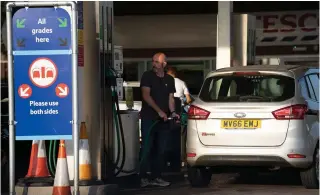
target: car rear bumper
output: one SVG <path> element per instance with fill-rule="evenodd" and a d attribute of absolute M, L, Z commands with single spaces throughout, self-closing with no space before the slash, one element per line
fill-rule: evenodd
<path fill-rule="evenodd" d="M 201 153 L 197 153 L 195 157 L 187 157 L 187 161 L 190 166 L 277 166 L 286 167 L 305 168 L 309 167 L 313 160 L 312 156 L 304 158 L 289 158 L 280 154 L 276 154 L 271 152 L 267 153 L 265 150 L 264 154 L 254 154 L 253 152 L 249 154 L 242 153 L 236 153 L 236 150 L 229 149 L 228 148 L 229 152 L 223 154 L 219 154 L 219 152 Z M 191 150 L 187 147 L 187 154 Z M 233 150 L 235 153 L 231 154 Z"/>
<path fill-rule="evenodd" d="M 194 161 L 193 159 L 189 158 L 188 159 L 188 163 L 192 166 L 196 166 L 194 165 L 201 166 L 275 166 L 288 167 L 305 168 L 309 166 L 311 162 L 307 160 L 309 159 L 303 159 L 295 160 L 295 162 L 291 161 L 289 162 L 285 159 L 278 156 L 257 156 L 235 155 L 232 156 L 228 155 L 202 155 Z"/>
<path fill-rule="evenodd" d="M 276 147 L 237 147 L 215 146 L 204 146 L 199 140 L 197 133 L 195 133 L 188 131 L 188 137 L 186 149 L 188 154 L 187 161 L 190 166 L 280 166 L 285 167 L 306 168 L 310 166 L 313 160 L 313 152 L 311 148 L 308 148 L 308 146 L 303 139 L 287 138 L 284 144 L 280 146 Z M 305 156 L 305 158 L 289 158 L 287 154 L 300 154 Z"/>

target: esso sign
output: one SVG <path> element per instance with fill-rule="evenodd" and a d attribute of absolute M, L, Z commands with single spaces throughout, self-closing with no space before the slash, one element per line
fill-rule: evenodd
<path fill-rule="evenodd" d="M 317 31 L 317 29 L 319 26 L 319 14 L 315 12 L 306 12 L 302 13 L 293 12 L 289 13 L 285 13 L 281 14 L 275 13 L 271 13 L 260 15 L 257 16 L 257 23 L 258 28 L 262 28 L 263 29 L 263 33 L 274 33 L 281 32 L 285 33 L 298 31 L 309 32 Z"/>

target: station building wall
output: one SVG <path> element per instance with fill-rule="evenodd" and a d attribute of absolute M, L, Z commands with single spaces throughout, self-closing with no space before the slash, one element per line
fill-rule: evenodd
<path fill-rule="evenodd" d="M 115 43 L 124 47 L 124 58 L 142 58 L 147 57 L 154 52 L 158 50 L 165 51 L 175 57 L 214 57 L 216 44 L 216 25 L 217 15 L 213 14 L 205 14 L 201 15 L 162 15 L 140 16 L 121 16 L 115 17 Z M 256 51 L 257 55 L 313 55 L 318 53 L 319 33 L 319 14 L 318 10 L 308 10 L 310 11 L 284 12 L 275 12 L 249 13 L 256 16 Z"/>

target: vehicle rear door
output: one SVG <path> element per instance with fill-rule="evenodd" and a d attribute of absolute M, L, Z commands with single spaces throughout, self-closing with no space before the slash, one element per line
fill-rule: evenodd
<path fill-rule="evenodd" d="M 196 120 L 199 138 L 204 145 L 227 146 L 279 146 L 285 141 L 287 133 L 290 117 L 294 117 L 299 118 L 299 112 L 305 108 L 301 105 L 291 105 L 295 90 L 295 82 L 292 77 L 284 74 L 265 72 L 254 73 L 247 72 L 237 74 L 214 76 L 205 81 L 199 96 L 202 101 L 192 108 L 189 113 L 207 113 L 207 118 L 204 120 Z"/>

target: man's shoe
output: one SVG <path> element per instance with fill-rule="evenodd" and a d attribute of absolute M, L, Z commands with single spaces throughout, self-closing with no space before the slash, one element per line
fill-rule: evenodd
<path fill-rule="evenodd" d="M 152 184 L 150 183 L 149 179 L 145 178 L 142 178 L 140 182 L 140 186 L 142 187 L 146 187 Z"/>
<path fill-rule="evenodd" d="M 160 178 L 155 178 L 157 179 L 152 180 L 151 185 L 163 187 L 169 186 L 170 184 L 170 182 L 164 181 L 164 180 Z"/>

